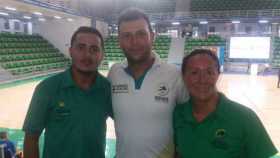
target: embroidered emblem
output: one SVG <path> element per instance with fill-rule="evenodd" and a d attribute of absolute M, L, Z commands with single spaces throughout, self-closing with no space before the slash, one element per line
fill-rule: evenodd
<path fill-rule="evenodd" d="M 226 133 L 226 130 L 224 129 L 217 129 L 215 133 L 215 137 L 217 138 L 221 138 L 225 137 Z"/>
<path fill-rule="evenodd" d="M 64 107 L 65 105 L 63 101 L 60 101 L 58 104 L 59 107 Z"/>
<path fill-rule="evenodd" d="M 229 146 L 225 138 L 226 136 L 226 130 L 224 129 L 218 129 L 215 131 L 215 135 L 213 140 L 212 143 L 215 147 L 223 150 L 227 150 L 229 147 Z"/>
<path fill-rule="evenodd" d="M 169 89 L 168 84 L 164 83 L 160 83 L 157 88 L 157 95 L 160 96 L 165 96 L 169 93 Z"/>

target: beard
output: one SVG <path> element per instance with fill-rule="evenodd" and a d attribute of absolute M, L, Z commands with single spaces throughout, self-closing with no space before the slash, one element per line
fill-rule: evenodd
<path fill-rule="evenodd" d="M 124 54 L 126 57 L 128 62 L 134 64 L 139 64 L 147 62 L 147 60 L 149 60 L 152 55 L 152 53 L 151 48 L 145 48 L 147 49 L 143 49 L 142 53 L 137 54 L 130 50 L 124 50 L 125 53 Z"/>
<path fill-rule="evenodd" d="M 87 76 L 91 75 L 97 72 L 98 64 L 96 63 L 95 65 L 97 66 L 90 66 L 93 68 L 89 68 L 91 67 L 84 68 L 81 66 L 74 64 L 72 66 L 73 69 L 80 74 Z"/>

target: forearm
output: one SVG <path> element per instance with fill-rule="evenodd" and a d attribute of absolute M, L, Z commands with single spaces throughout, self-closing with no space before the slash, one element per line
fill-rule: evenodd
<path fill-rule="evenodd" d="M 39 146 L 38 144 L 39 136 L 35 135 L 34 137 L 34 135 L 30 135 L 26 134 L 25 136 L 24 143 L 24 149 L 23 151 L 24 157 L 29 158 L 39 158 Z"/>

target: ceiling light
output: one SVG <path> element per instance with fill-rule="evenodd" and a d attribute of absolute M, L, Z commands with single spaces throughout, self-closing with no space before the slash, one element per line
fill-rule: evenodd
<path fill-rule="evenodd" d="M 71 22 L 74 21 L 72 18 L 67 18 L 67 21 Z"/>
<path fill-rule="evenodd" d="M 63 18 L 59 16 L 54 16 L 54 18 L 59 19 Z"/>
<path fill-rule="evenodd" d="M 180 22 L 172 22 L 172 25 L 180 25 Z"/>
<path fill-rule="evenodd" d="M 0 15 L 8 16 L 9 14 L 4 12 L 0 12 Z"/>
<path fill-rule="evenodd" d="M 37 19 L 40 21 L 46 21 L 46 19 L 42 18 Z"/>
<path fill-rule="evenodd" d="M 41 16 L 42 15 L 44 15 L 40 12 L 33 12 L 33 14 Z"/>
<path fill-rule="evenodd" d="M 208 24 L 208 21 L 201 21 L 198 23 L 203 24 Z"/>
<path fill-rule="evenodd" d="M 238 20 L 233 20 L 232 23 L 235 24 L 239 24 L 241 22 Z"/>
<path fill-rule="evenodd" d="M 23 16 L 24 19 L 31 19 L 33 17 L 27 16 Z"/>
<path fill-rule="evenodd" d="M 257 22 L 262 23 L 268 23 L 268 20 L 260 20 Z"/>
<path fill-rule="evenodd" d="M 5 9 L 13 11 L 16 11 L 16 8 L 6 6 Z"/>

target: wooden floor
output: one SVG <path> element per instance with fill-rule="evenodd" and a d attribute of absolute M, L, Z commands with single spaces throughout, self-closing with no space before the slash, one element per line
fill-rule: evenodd
<path fill-rule="evenodd" d="M 239 75 L 234 75 L 222 74 L 218 82 L 218 89 L 228 96 L 229 98 L 245 105 L 249 107 L 255 111 L 261 119 L 276 146 L 280 151 L 280 89 L 276 88 L 277 76 L 261 76 Z M 39 82 L 33 82 L 22 85 L 10 88 L 0 89 L 0 127 L 15 128 L 20 129 L 22 125 L 34 88 Z M 112 120 L 108 120 L 108 131 L 107 136 L 110 138 L 115 138 L 113 124 Z"/>

